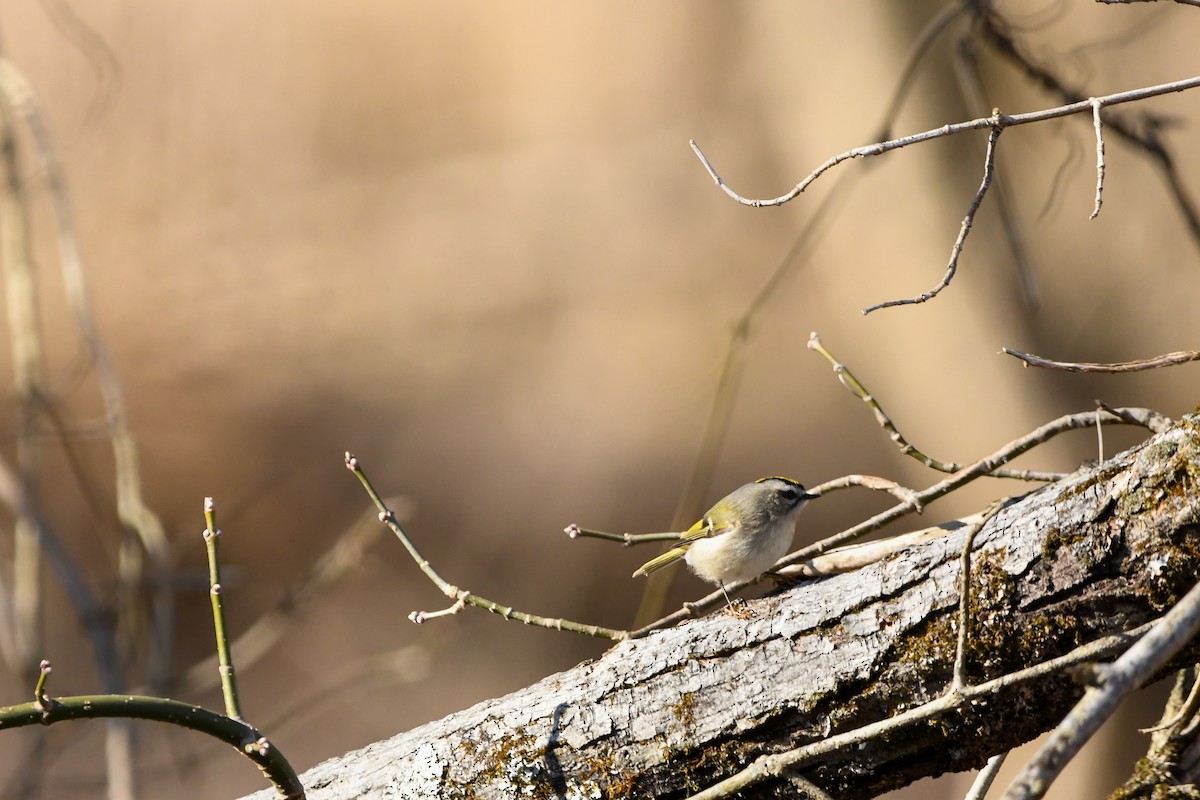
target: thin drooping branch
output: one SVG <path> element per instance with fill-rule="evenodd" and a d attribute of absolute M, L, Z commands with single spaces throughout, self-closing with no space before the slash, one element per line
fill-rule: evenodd
<path fill-rule="evenodd" d="M 948 286 L 956 273 L 959 260 L 967 237 L 971 231 L 976 214 L 993 180 L 997 142 L 1003 128 L 999 122 L 1000 113 L 997 108 L 992 115 L 996 122 L 991 129 L 988 140 L 981 183 L 970 204 L 960 226 L 960 230 L 952 247 L 950 258 L 945 272 L 939 283 L 929 290 L 917 296 L 880 302 L 862 310 L 864 315 L 883 308 L 924 303 L 935 297 Z"/>
<path fill-rule="evenodd" d="M 995 215 L 1000 221 L 1018 276 L 1018 282 L 1024 302 L 1029 310 L 1036 311 L 1041 306 L 1041 298 L 1027 241 L 1018 213 L 1020 204 L 1010 198 L 1007 186 L 1015 185 L 1010 172 L 998 164 L 991 192 L 994 198 Z M 994 107 L 994 103 L 989 101 L 978 56 L 977 26 L 971 23 L 957 41 L 953 53 L 954 73 L 970 114 L 984 114 Z M 963 3 L 967 8 L 971 3 Z"/>
<path fill-rule="evenodd" d="M 1092 101 L 1093 120 L 1096 142 L 1096 165 L 1097 177 L 1094 207 L 1089 219 L 1096 219 L 1100 212 L 1103 200 L 1103 190 L 1105 174 L 1105 148 L 1102 125 L 1101 112 L 1103 104 L 1098 98 L 1088 98 Z"/>

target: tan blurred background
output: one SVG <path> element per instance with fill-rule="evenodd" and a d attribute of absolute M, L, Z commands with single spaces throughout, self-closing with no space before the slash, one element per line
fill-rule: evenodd
<path fill-rule="evenodd" d="M 342 465 L 342 451 L 355 451 L 383 492 L 407 499 L 410 534 L 449 581 L 525 610 L 615 627 L 629 626 L 643 586 L 628 575 L 649 554 L 563 536 L 567 522 L 622 532 L 665 528 L 687 480 L 734 323 L 820 205 L 838 170 L 783 209 L 743 209 L 717 191 L 686 144 L 695 137 L 730 184 L 747 196 L 779 195 L 831 155 L 871 141 L 913 41 L 940 3 L 360 3 L 100 0 L 72 8 L 46 0 L 0 4 L 4 49 L 37 90 L 70 183 L 96 314 L 124 385 L 143 460 L 147 500 L 165 521 L 181 574 L 203 568 L 201 499 L 217 498 L 235 633 L 301 583 L 317 557 L 364 518 L 368 500 Z M 1025 370 L 997 352 L 1003 346 L 1074 360 L 1118 360 L 1195 347 L 1199 252 L 1149 159 L 1110 136 L 1104 213 L 1089 223 L 1095 179 L 1091 120 L 1077 117 L 1006 131 L 998 155 L 1042 292 L 1039 312 L 1023 304 L 992 196 L 985 201 L 953 284 L 933 303 L 861 316 L 863 306 L 928 290 L 941 276 L 964 211 L 980 180 L 985 133 L 953 138 L 838 168 L 864 173 L 753 326 L 741 388 L 706 501 L 760 474 L 791 474 L 811 484 L 858 471 L 923 486 L 938 479 L 896 450 L 804 341 L 814 330 L 873 390 L 912 442 L 939 458 L 970 462 L 1050 418 L 1091 408 L 1094 398 L 1182 415 L 1197 404 L 1200 367 L 1105 379 Z M 604 650 L 600 642 L 521 626 L 476 611 L 414 627 L 407 612 L 446 605 L 391 537 L 380 538 L 354 574 L 292 615 L 284 643 L 240 670 L 244 708 L 299 769 L 567 668 Z M 1200 17 L 1181 8 L 1033 2 L 1000 4 L 1035 51 L 1088 93 L 1108 93 L 1191 76 Z M 140 776 L 146 797 L 232 797 L 263 786 L 249 763 L 192 733 L 138 724 Z M 103 728 L 85 723 L 5 734 L 0 790 L 16 798 L 32 747 L 44 746 L 40 797 L 100 797 Z M 52 373 L 77 424 L 100 414 L 94 380 L 75 380 L 78 349 L 61 297 L 45 183 L 29 166 Z M 50 455 L 43 476 L 48 512 L 101 597 L 111 593 L 116 530 L 87 505 L 63 458 Z M 979 115 L 965 106 L 949 62 L 957 27 L 929 55 L 894 130 L 902 135 Z M 95 665 L 71 610 L 48 573 L 46 643 L 56 695 L 97 691 Z M 1129 771 L 1142 740 L 1094 746 L 1052 797 L 1098 796 Z M 1200 191 L 1195 91 L 1143 104 L 1174 122 L 1164 133 L 1188 187 Z M 205 587 L 184 582 L 177 596 L 176 675 L 213 651 Z M 985 49 L 980 50 L 989 103 L 1013 114 L 1058 104 Z M 887 505 L 886 499 L 843 492 L 805 512 L 800 537 L 814 540 Z M 1029 466 L 1066 470 L 1095 453 L 1095 435 L 1077 433 L 1030 456 Z M 925 523 L 967 513 L 1014 486 L 992 482 L 929 509 Z M 78 442 L 91 481 L 111 484 L 108 446 L 97 437 Z M 961 796 L 969 775 L 914 787 L 906 797 Z M 0 702 L 23 702 L 33 688 L 9 671 L 0 676 Z M 400 676 L 366 669 L 372 655 L 400 652 Z M 1155 711 L 1143 694 L 1124 725 L 1149 723 Z M 672 602 L 705 591 L 681 574 Z M 1139 440 L 1138 432 L 1108 432 L 1109 451 Z M 217 691 L 179 699 L 220 707 Z M 0 418 L 16 428 L 11 391 Z M 144 677 L 131 657 L 130 685 Z"/>

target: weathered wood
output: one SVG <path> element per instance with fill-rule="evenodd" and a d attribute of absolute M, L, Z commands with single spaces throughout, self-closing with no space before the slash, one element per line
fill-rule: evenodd
<path fill-rule="evenodd" d="M 816 580 L 750 605 L 748 620 L 721 613 L 616 646 L 599 658 L 515 692 L 319 765 L 302 776 L 310 798 L 395 797 L 431 798 L 540 797 L 584 798 L 682 796 L 738 771 L 761 754 L 785 750 L 885 718 L 944 694 L 951 680 L 956 640 L 959 562 L 963 531 L 912 547 L 852 573 Z M 982 529 L 975 542 L 968 682 L 975 683 L 1063 654 L 1078 645 L 1153 620 L 1195 582 L 1200 566 L 1200 527 L 1197 523 L 1200 422 L 1192 418 L 1090 471 L 1077 473 L 1002 510 Z M 871 797 L 926 776 L 971 768 L 1053 726 L 1083 691 L 1065 675 L 1052 675 L 802 768 L 803 775 L 838 798 Z M 791 796 L 782 778 L 742 794 L 748 797 Z"/>

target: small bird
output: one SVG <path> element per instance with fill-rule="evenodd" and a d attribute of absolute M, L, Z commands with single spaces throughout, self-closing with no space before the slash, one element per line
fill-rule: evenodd
<path fill-rule="evenodd" d="M 806 504 L 820 495 L 807 493 L 801 484 L 789 478 L 772 476 L 743 485 L 719 501 L 680 538 L 679 544 L 638 568 L 632 577 L 650 574 L 682 558 L 697 576 L 720 587 L 724 594 L 726 583 L 752 579 L 764 573 L 790 550 L 795 531 L 795 518 Z"/>

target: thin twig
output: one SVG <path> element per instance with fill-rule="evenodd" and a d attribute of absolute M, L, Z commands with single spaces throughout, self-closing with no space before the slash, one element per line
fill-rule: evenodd
<path fill-rule="evenodd" d="M 924 303 L 935 297 L 948 286 L 956 273 L 958 263 L 965 241 L 971 230 L 975 216 L 992 182 L 994 173 L 996 145 L 1003 128 L 1000 122 L 1002 116 L 996 108 L 992 113 L 995 122 L 990 132 L 985 156 L 983 176 L 979 187 L 969 206 L 961 224 L 959 233 L 952 247 L 951 255 L 945 272 L 939 283 L 929 290 L 917 296 L 881 302 L 863 309 L 862 313 L 865 315 L 877 310 L 891 307 Z"/>
<path fill-rule="evenodd" d="M 525 624 L 557 630 L 565 630 L 590 636 L 618 641 L 628 638 L 628 632 L 584 624 L 568 620 L 542 617 L 513 609 L 454 586 L 440 576 L 420 553 L 399 524 L 393 511 L 388 506 L 364 472 L 357 458 L 347 451 L 345 455 L 345 466 L 357 477 L 379 511 L 379 518 L 397 537 L 421 570 L 441 592 L 453 601 L 453 605 L 446 609 L 434 612 L 414 612 L 409 616 L 415 623 L 434 617 L 457 613 L 464 605 L 470 605 Z"/>
<path fill-rule="evenodd" d="M 959 694 L 948 694 L 887 719 L 865 725 L 853 730 L 837 734 L 790 751 L 759 757 L 742 771 L 692 796 L 688 800 L 722 800 L 733 796 L 737 792 L 802 766 L 823 756 L 852 749 L 871 739 L 894 734 L 909 726 L 932 719 L 944 713 L 1018 685 L 1058 672 L 1071 665 L 1088 662 L 1120 652 L 1154 626 L 1153 621 L 1126 633 L 1113 635 L 1079 647 L 1066 654 L 985 682 L 967 687 Z"/>
<path fill-rule="evenodd" d="M 1096 0 L 1094 1 L 1103 4 L 1131 4 L 1137 2 L 1158 2 L 1158 0 Z M 1200 0 L 1172 0 L 1175 2 L 1183 5 L 1200 6 Z"/>
<path fill-rule="evenodd" d="M 1096 139 L 1096 162 L 1097 178 L 1094 209 L 1088 219 L 1095 219 L 1099 215 L 1103 200 L 1103 188 L 1105 173 L 1105 147 L 1102 128 L 1101 111 L 1103 104 L 1101 100 L 1093 97 L 1089 99 L 1092 105 L 1093 117 L 1093 123 Z"/>
<path fill-rule="evenodd" d="M 989 116 L 947 125 L 902 137 L 854 148 L 829 158 L 788 192 L 774 198 L 764 199 L 746 198 L 734 191 L 721 179 L 694 139 L 689 144 L 715 183 L 729 196 L 740 204 L 755 207 L 777 206 L 794 199 L 825 172 L 847 160 L 881 155 L 890 151 L 936 139 L 969 131 L 1036 123 L 1092 110 L 1091 99 L 1084 100 L 1037 111 L 1014 115 Z M 1200 75 L 1187 79 L 1115 93 L 1096 98 L 1107 106 L 1139 101 L 1153 97 L 1200 87 Z"/>
<path fill-rule="evenodd" d="M 1179 672 L 1179 681 L 1189 677 L 1192 682 L 1187 695 L 1174 714 L 1154 726 L 1139 729 L 1140 733 L 1147 734 L 1174 728 L 1187 720 L 1191 720 L 1200 708 L 1200 679 L 1198 679 L 1197 669 L 1194 665 Z M 1180 731 L 1181 738 L 1185 731 Z M 1195 725 L 1194 721 L 1190 724 Z"/>
<path fill-rule="evenodd" d="M 887 492 L 902 501 L 915 503 L 921 511 L 915 491 L 888 479 L 875 476 L 852 474 L 835 479 L 810 488 L 810 493 L 820 495 L 854 486 L 866 488 L 871 490 Z M 563 529 L 569 538 L 591 538 L 619 543 L 627 547 L 647 543 L 677 541 L 685 534 L 681 532 L 662 532 L 638 534 L 628 533 L 613 533 L 584 528 L 575 523 L 571 523 Z"/>
<path fill-rule="evenodd" d="M 991 757 L 984 768 L 977 774 L 976 778 L 964 800 L 985 800 L 986 795 L 999 772 L 1009 752 L 1003 752 Z"/>
<path fill-rule="evenodd" d="M 1140 686 L 1200 631 L 1200 585 L 1196 585 L 1160 619 L 1154 623 L 1153 628 L 1124 654 L 1111 664 L 1100 669 L 1103 681 L 1101 686 L 1089 688 L 1082 699 L 1063 720 L 1010 786 L 1004 800 L 1033 800 L 1043 796 L 1055 778 L 1109 716 L 1125 696 Z M 1195 509 L 1189 509 L 1194 521 Z"/>
<path fill-rule="evenodd" d="M 678 532 L 666 532 L 639 534 L 625 533 L 617 534 L 583 528 L 574 522 L 564 528 L 564 532 L 571 538 L 593 538 L 608 541 L 618 542 L 628 547 L 639 544 L 668 541 L 676 541 L 683 535 Z"/>
<path fill-rule="evenodd" d="M 995 178 L 991 191 L 994 198 L 994 204 L 1016 268 L 1021 295 L 1028 309 L 1035 312 L 1040 306 L 1041 300 L 1032 262 L 1017 212 L 1018 204 L 1011 201 L 1005 186 L 1014 184 L 1001 164 L 996 167 Z M 993 105 L 988 102 L 981 75 L 974 31 L 977 26 L 971 25 L 968 33 L 960 37 L 954 52 L 955 77 L 971 114 L 985 113 Z"/>
<path fill-rule="evenodd" d="M 1109 363 L 1055 361 L 1038 356 L 1028 354 L 1005 347 L 1002 352 L 1021 360 L 1025 365 L 1080 373 L 1113 373 L 1134 372 L 1173 366 L 1200 360 L 1200 351 L 1177 351 L 1146 359 Z"/>
<path fill-rule="evenodd" d="M 891 480 L 876 476 L 856 474 L 851 474 L 822 483 L 809 489 L 810 493 L 822 495 L 835 491 L 855 486 L 869 489 L 875 491 L 882 491 L 892 495 L 902 502 L 911 503 L 919 514 L 923 511 L 916 491 Z"/>
<path fill-rule="evenodd" d="M 210 496 L 204 499 L 204 513 L 206 525 L 203 535 L 206 548 L 209 570 L 210 594 L 219 667 L 219 673 L 226 713 L 231 719 L 242 721 L 236 678 L 223 604 L 223 590 L 220 573 L 219 548 L 221 532 L 216 523 L 215 503 Z"/>

